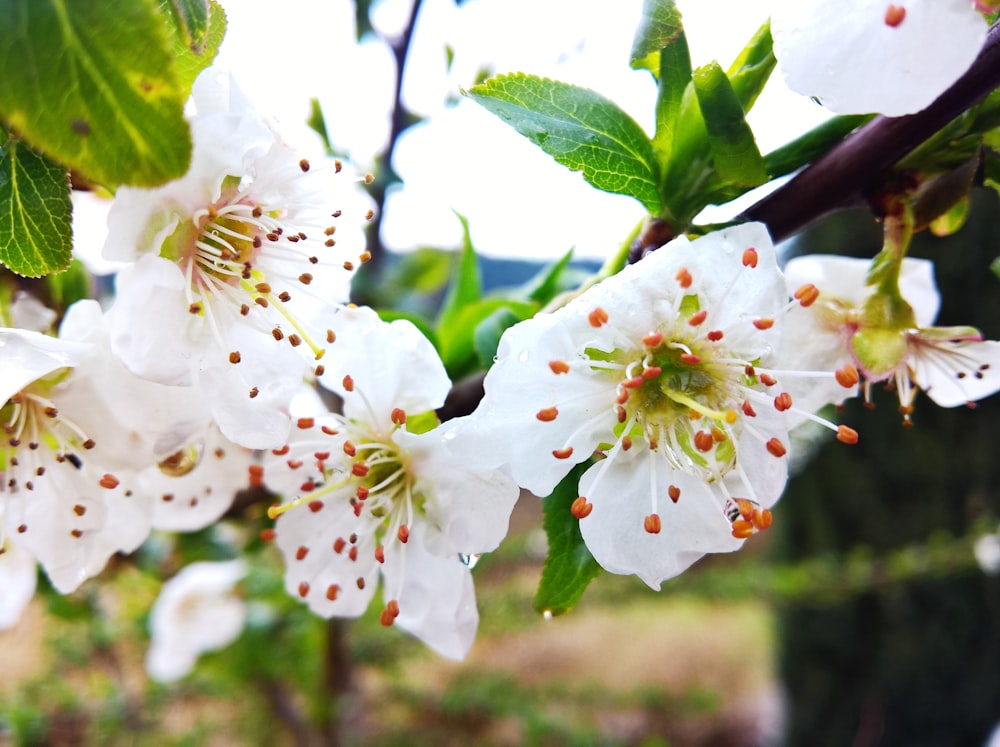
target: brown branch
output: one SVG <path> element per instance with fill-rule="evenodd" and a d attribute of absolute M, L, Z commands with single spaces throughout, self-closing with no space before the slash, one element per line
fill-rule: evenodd
<path fill-rule="evenodd" d="M 894 164 L 964 111 L 981 100 L 1000 85 L 1000 25 L 994 25 L 990 30 L 984 47 L 970 69 L 927 108 L 915 114 L 896 118 L 879 117 L 860 128 L 781 187 L 742 213 L 740 219 L 765 222 L 775 241 L 781 241 L 812 222 L 833 211 L 862 202 L 880 187 L 886 173 Z"/>

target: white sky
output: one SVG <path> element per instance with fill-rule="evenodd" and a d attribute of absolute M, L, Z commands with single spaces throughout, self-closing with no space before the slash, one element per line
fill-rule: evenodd
<path fill-rule="evenodd" d="M 573 246 L 578 257 L 604 258 L 617 247 L 644 213 L 637 201 L 595 190 L 480 106 L 460 96 L 459 89 L 473 85 L 478 69 L 537 74 L 593 88 L 621 106 L 651 133 L 655 87 L 649 74 L 630 70 L 627 59 L 642 0 L 469 0 L 457 9 L 452 0 L 423 0 L 403 89 L 405 104 L 427 120 L 406 132 L 397 144 L 394 165 L 405 186 L 389 195 L 383 225 L 383 240 L 390 249 L 404 250 L 423 245 L 451 247 L 460 242 L 460 227 L 453 210 L 469 217 L 474 243 L 481 252 L 497 256 L 555 258 Z M 333 144 L 349 152 L 360 170 L 370 168 L 373 155 L 385 145 L 394 76 L 392 59 L 382 43 L 355 44 L 353 3 L 345 0 L 221 0 L 229 16 L 229 31 L 218 61 L 230 69 L 260 109 L 279 117 L 284 134 L 294 141 L 311 137 L 303 123 L 311 96 L 320 98 Z M 679 0 L 694 66 L 716 58 L 725 68 L 767 16 L 762 0 Z M 776 73 L 749 118 L 764 153 L 824 120 L 826 112 L 787 90 Z M 388 34 L 402 26 L 411 0 L 383 0 L 375 20 Z M 446 47 L 455 51 L 452 69 L 446 69 Z"/>

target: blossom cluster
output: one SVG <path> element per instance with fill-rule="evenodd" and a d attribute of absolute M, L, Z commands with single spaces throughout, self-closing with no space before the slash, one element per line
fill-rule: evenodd
<path fill-rule="evenodd" d="M 910 423 L 918 389 L 942 406 L 964 405 L 997 391 L 1000 346 L 969 327 L 933 327 L 938 301 L 930 262 L 900 258 L 895 286 L 869 284 L 868 262 L 836 257 L 801 257 L 780 268 L 778 254 L 763 224 L 737 225 L 693 239 L 681 236 L 567 302 L 506 329 L 475 413 L 441 423 L 437 415 L 452 385 L 433 344 L 408 320 L 383 321 L 374 310 L 349 304 L 350 275 L 367 260 L 362 229 L 372 213 L 351 167 L 328 156 L 303 156 L 250 104 L 226 73 L 210 67 L 195 82 L 190 120 L 195 152 L 187 175 L 156 189 L 120 188 L 109 210 L 102 259 L 121 263 L 112 301 L 81 300 L 70 306 L 54 331 L 55 314 L 24 294 L 0 307 L 0 424 L 4 430 L 0 450 L 0 626 L 12 625 L 34 592 L 37 563 L 58 592 L 71 593 L 102 570 L 114 554 L 135 552 L 153 531 L 195 531 L 220 522 L 240 491 L 270 504 L 264 535 L 284 557 L 286 591 L 322 617 L 358 617 L 381 591 L 380 622 L 404 629 L 444 656 L 461 660 L 472 645 L 478 622 L 470 559 L 499 547 L 522 489 L 545 499 L 579 465 L 585 465 L 570 512 L 591 554 L 608 572 L 635 575 L 655 589 L 707 553 L 731 552 L 771 525 L 795 455 L 791 431 L 809 421 L 848 446 L 859 441 L 858 431 L 829 417 L 831 408 L 883 381 L 897 390 L 903 422 Z M 234 588 L 249 569 L 237 560 L 219 565 L 192 565 L 170 581 L 153 610 L 149 672 L 165 681 L 184 675 L 200 652 L 224 645 L 238 635 L 247 613 Z M 917 26 L 925 8 L 914 0 L 903 18 L 883 16 L 883 27 Z M 776 15 L 775 38 L 792 71 L 797 59 Z M 942 74 L 953 80 L 967 60 Z M 833 104 L 836 93 L 813 92 Z"/>

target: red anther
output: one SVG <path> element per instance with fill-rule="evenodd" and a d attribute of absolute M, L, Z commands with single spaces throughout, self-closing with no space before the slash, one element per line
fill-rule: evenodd
<path fill-rule="evenodd" d="M 404 410 L 400 408 L 394 408 L 391 413 L 391 420 L 395 425 L 400 426 L 404 425 L 406 421 L 406 414 Z"/>
<path fill-rule="evenodd" d="M 627 379 L 622 382 L 622 386 L 628 389 L 637 389 L 641 387 L 645 380 L 642 375 Z"/>
<path fill-rule="evenodd" d="M 753 248 L 748 248 L 743 252 L 742 259 L 743 265 L 752 268 L 756 268 L 758 263 L 758 252 Z"/>
<path fill-rule="evenodd" d="M 397 600 L 390 600 L 387 604 L 386 609 L 391 613 L 393 617 L 397 617 L 400 613 L 399 605 Z"/>
<path fill-rule="evenodd" d="M 745 375 L 752 378 L 756 376 L 755 368 L 750 364 L 746 364 L 744 371 Z"/>
<path fill-rule="evenodd" d="M 298 592 L 300 597 L 304 598 L 308 595 L 310 588 L 309 582 L 301 582 L 298 587 Z"/>
<path fill-rule="evenodd" d="M 298 278 L 300 282 L 306 285 L 310 284 L 313 280 L 313 276 L 309 273 L 302 273 Z"/>
<path fill-rule="evenodd" d="M 366 463 L 362 462 L 356 462 L 352 464 L 352 474 L 357 477 L 364 477 L 368 475 L 370 468 Z"/>
<path fill-rule="evenodd" d="M 341 554 L 347 545 L 347 541 L 342 537 L 338 537 L 334 542 L 332 546 L 334 553 Z"/>
<path fill-rule="evenodd" d="M 300 491 L 303 493 L 309 493 L 316 489 L 316 483 L 311 479 L 304 482 L 300 485 Z"/>
<path fill-rule="evenodd" d="M 352 457 L 356 456 L 356 448 L 352 441 L 348 440 L 343 443 L 342 449 L 344 453 L 349 456 Z"/>
<path fill-rule="evenodd" d="M 683 289 L 687 289 L 693 284 L 693 278 L 690 272 L 685 268 L 681 268 L 676 274 L 675 278 Z"/>
<path fill-rule="evenodd" d="M 553 457 L 560 459 L 568 459 L 573 453 L 573 447 L 567 447 L 566 448 L 554 450 L 552 452 Z"/>
<path fill-rule="evenodd" d="M 536 418 L 540 421 L 545 422 L 550 422 L 556 419 L 558 415 L 558 409 L 555 407 L 549 407 L 538 411 L 536 414 Z"/>
<path fill-rule="evenodd" d="M 772 512 L 768 509 L 754 510 L 752 522 L 757 530 L 761 531 L 765 530 L 771 526 L 773 522 L 773 517 Z"/>
<path fill-rule="evenodd" d="M 709 341 L 716 342 L 722 340 L 724 336 L 724 332 L 721 330 L 713 330 L 708 332 L 706 336 Z"/>
<path fill-rule="evenodd" d="M 323 509 L 324 505 L 323 501 L 317 500 L 312 500 L 307 505 L 311 512 L 316 513 Z"/>
<path fill-rule="evenodd" d="M 668 488 L 668 495 L 673 503 L 677 503 L 681 495 L 681 489 L 674 485 L 670 485 Z"/>
<path fill-rule="evenodd" d="M 737 519 L 732 526 L 732 537 L 739 539 L 746 539 L 753 535 L 756 531 L 752 523 L 743 519 Z"/>
<path fill-rule="evenodd" d="M 273 541 L 276 537 L 276 531 L 272 528 L 265 528 L 260 531 L 259 536 L 262 542 L 269 542 Z"/>
<path fill-rule="evenodd" d="M 363 501 L 367 499 L 369 495 L 369 490 L 367 487 L 358 485 L 356 492 L 357 500 Z"/>
<path fill-rule="evenodd" d="M 774 319 L 770 318 L 760 318 L 753 321 L 753 325 L 759 330 L 767 330 L 773 327 L 774 323 Z"/>
<path fill-rule="evenodd" d="M 260 487 L 263 485 L 264 469 L 262 465 L 255 465 L 249 465 L 249 482 L 252 487 Z"/>
<path fill-rule="evenodd" d="M 229 354 L 228 359 L 231 364 L 237 364 L 241 362 L 241 355 L 239 351 L 234 351 Z"/>
<path fill-rule="evenodd" d="M 608 313 L 602 307 L 597 307 L 588 314 L 588 320 L 591 326 L 598 328 L 604 325 L 609 319 Z"/>
<path fill-rule="evenodd" d="M 712 427 L 710 431 L 713 439 L 717 443 L 721 443 L 727 441 L 728 437 L 724 431 L 717 427 Z"/>
<path fill-rule="evenodd" d="M 813 284 L 805 284 L 796 290 L 793 297 L 800 302 L 800 306 L 807 307 L 811 305 L 818 299 L 820 292 Z"/>
<path fill-rule="evenodd" d="M 314 457 L 318 462 L 322 462 L 330 458 L 330 451 L 324 451 L 322 452 L 318 451 L 314 453 Z"/>
<path fill-rule="evenodd" d="M 860 376 L 855 366 L 848 364 L 835 372 L 835 377 L 838 384 L 845 388 L 851 388 L 858 384 L 860 380 Z"/>
<path fill-rule="evenodd" d="M 782 457 L 787 453 L 787 449 L 781 441 L 775 437 L 772 437 L 766 444 L 767 451 L 775 457 Z"/>
<path fill-rule="evenodd" d="M 286 462 L 289 468 L 294 470 L 299 468 L 303 466 L 303 461 L 295 459 L 288 459 Z"/>
<path fill-rule="evenodd" d="M 659 346 L 663 339 L 663 334 L 659 332 L 651 332 L 642 338 L 643 344 L 648 347 L 655 347 Z"/>
<path fill-rule="evenodd" d="M 387 608 L 384 608 L 380 614 L 380 623 L 384 626 L 388 627 L 393 625 L 396 616 Z"/>
<path fill-rule="evenodd" d="M 715 442 L 710 432 L 704 431 L 699 431 L 695 433 L 694 440 L 694 445 L 699 451 L 706 452 L 710 451 L 713 447 Z"/>
<path fill-rule="evenodd" d="M 377 562 L 381 564 L 385 562 L 384 554 L 385 550 L 383 545 L 379 545 L 375 548 L 374 555 Z"/>
<path fill-rule="evenodd" d="M 345 375 L 342 382 L 343 388 L 348 392 L 352 392 L 354 389 L 354 383 L 353 378 L 349 375 Z"/>
<path fill-rule="evenodd" d="M 119 479 L 109 473 L 105 473 L 99 481 L 100 486 L 107 489 L 115 489 L 120 483 Z"/>
<path fill-rule="evenodd" d="M 837 439 L 843 443 L 852 445 L 857 443 L 860 435 L 853 429 L 845 425 L 839 425 L 837 429 Z"/>
<path fill-rule="evenodd" d="M 322 432 L 327 435 L 337 435 L 338 431 L 330 426 L 324 425 L 321 428 Z"/>
<path fill-rule="evenodd" d="M 686 364 L 693 365 L 699 364 L 701 361 L 700 357 L 694 354 L 686 353 L 682 353 L 679 357 L 682 362 Z"/>
<path fill-rule="evenodd" d="M 366 582 L 365 584 L 365 579 L 362 577 L 358 577 L 356 580 L 356 585 L 359 590 L 363 590 L 365 588 Z"/>
<path fill-rule="evenodd" d="M 548 364 L 551 371 L 555 374 L 564 374 L 570 372 L 570 367 L 567 362 L 560 360 L 553 360 Z"/>
<path fill-rule="evenodd" d="M 340 590 L 340 586 L 336 584 L 332 584 L 327 587 L 325 597 L 330 601 L 335 601 L 339 594 Z"/>
<path fill-rule="evenodd" d="M 755 417 L 756 413 L 751 404 L 749 400 L 745 400 L 742 405 L 742 410 L 744 414 L 748 417 Z"/>
<path fill-rule="evenodd" d="M 272 454 L 278 456 L 282 456 L 288 453 L 290 449 L 289 445 L 287 444 L 279 449 L 272 449 Z"/>
<path fill-rule="evenodd" d="M 753 503 L 747 499 L 743 498 L 734 498 L 735 502 L 740 515 L 744 520 L 750 521 L 753 517 L 755 508 Z"/>
<path fill-rule="evenodd" d="M 651 366 L 646 368 L 642 372 L 641 377 L 646 380 L 650 380 L 659 376 L 662 372 L 662 368 L 657 366 Z"/>
<path fill-rule="evenodd" d="M 356 517 L 360 517 L 362 510 L 363 504 L 355 499 L 352 498 L 352 504 L 351 502 L 353 512 Z"/>
<path fill-rule="evenodd" d="M 357 546 L 352 546 L 348 552 L 348 556 L 351 561 L 356 562 L 358 554 L 358 550 Z"/>
<path fill-rule="evenodd" d="M 580 496 L 571 504 L 571 514 L 576 518 L 581 520 L 589 516 L 593 509 L 592 503 L 588 502 L 585 497 Z"/>
<path fill-rule="evenodd" d="M 397 533 L 397 537 L 401 543 L 406 544 L 408 541 L 410 534 L 407 524 L 402 524 L 399 528 Z"/>
<path fill-rule="evenodd" d="M 644 520 L 644 528 L 647 533 L 654 534 L 659 534 L 661 530 L 662 526 L 661 518 L 658 514 L 654 513 L 653 514 L 647 515 Z"/>
<path fill-rule="evenodd" d="M 890 4 L 886 10 L 884 18 L 885 25 L 891 28 L 897 28 L 904 20 L 906 15 L 906 11 L 905 7 Z"/>
<path fill-rule="evenodd" d="M 309 548 L 305 546 L 301 546 L 297 549 L 295 557 L 297 561 L 301 561 L 305 559 L 309 552 Z"/>
<path fill-rule="evenodd" d="M 275 327 L 272 331 L 272 336 L 276 341 L 280 341 L 284 339 L 284 334 L 281 329 Z"/>
<path fill-rule="evenodd" d="M 623 387 L 620 387 L 617 392 L 616 401 L 618 405 L 624 405 L 627 401 L 629 397 L 629 391 Z"/>
<path fill-rule="evenodd" d="M 618 406 L 617 411 L 617 419 L 619 423 L 625 423 L 628 417 L 626 409 L 622 406 Z"/>
<path fill-rule="evenodd" d="M 315 423 L 314 418 L 310 417 L 303 417 L 297 419 L 297 427 L 304 430 L 309 429 L 313 427 Z"/>
<path fill-rule="evenodd" d="M 622 451 L 628 451 L 632 446 L 632 440 L 630 436 L 626 435 L 621 437 Z"/>
<path fill-rule="evenodd" d="M 772 376 L 763 372 L 759 377 L 761 382 L 766 386 L 772 386 L 777 383 L 777 380 Z"/>
<path fill-rule="evenodd" d="M 694 314 L 689 318 L 688 323 L 691 326 L 697 326 L 704 322 L 708 314 L 707 310 L 700 310 Z"/>
<path fill-rule="evenodd" d="M 791 395 L 787 392 L 783 392 L 774 398 L 774 407 L 780 412 L 784 412 L 791 408 L 793 404 Z"/>

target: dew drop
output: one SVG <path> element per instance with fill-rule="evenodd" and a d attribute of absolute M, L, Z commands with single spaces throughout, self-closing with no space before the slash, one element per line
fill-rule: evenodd
<path fill-rule="evenodd" d="M 203 442 L 196 442 L 183 447 L 173 454 L 160 461 L 157 465 L 160 471 L 164 474 L 171 477 L 180 477 L 188 474 L 197 467 L 201 459 L 204 448 Z"/>
<path fill-rule="evenodd" d="M 518 356 L 518 362 L 524 363 L 528 361 L 530 356 L 528 350 L 522 350 Z"/>
<path fill-rule="evenodd" d="M 480 554 L 459 554 L 459 558 L 461 562 L 471 570 L 475 567 L 479 560 L 481 556 Z"/>

